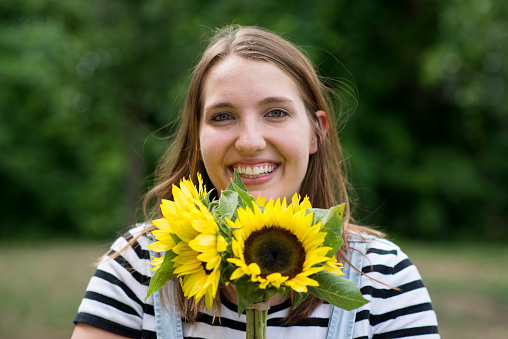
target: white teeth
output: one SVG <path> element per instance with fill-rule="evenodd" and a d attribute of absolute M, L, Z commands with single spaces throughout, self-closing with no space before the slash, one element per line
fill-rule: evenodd
<path fill-rule="evenodd" d="M 247 178 L 254 178 L 263 176 L 268 174 L 272 172 L 276 167 L 276 165 L 264 165 L 266 166 L 242 167 L 240 166 L 235 168 L 240 175 Z"/>

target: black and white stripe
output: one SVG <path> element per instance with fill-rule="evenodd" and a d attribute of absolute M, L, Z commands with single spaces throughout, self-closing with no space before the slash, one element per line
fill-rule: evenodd
<path fill-rule="evenodd" d="M 150 260 L 149 253 L 146 246 L 151 242 L 147 237 L 143 236 L 136 241 L 138 245 L 128 248 L 117 257 L 111 260 L 107 257 L 100 263 L 95 273 L 90 280 L 85 296 L 80 306 L 74 322 L 86 323 L 123 336 L 134 338 L 155 338 L 155 322 L 153 301 L 151 297 L 145 300 L 152 271 L 149 264 Z M 114 254 L 124 248 L 132 237 L 142 230 L 142 226 L 133 229 L 127 234 L 120 238 L 112 245 L 110 255 Z"/>
<path fill-rule="evenodd" d="M 387 240 L 375 239 L 369 243 L 361 272 L 365 274 L 361 279 L 360 286 L 362 293 L 370 302 L 357 310 L 353 339 L 378 338 L 407 338 L 434 339 L 438 338 L 436 317 L 431 305 L 429 295 L 423 284 L 416 268 L 397 246 Z M 134 338 L 156 338 L 153 298 L 145 299 L 151 275 L 149 252 L 146 247 L 151 241 L 143 235 L 137 241 L 137 245 L 126 250 L 114 260 L 103 260 L 92 278 L 74 321 L 88 324 L 124 336 Z M 268 319 L 267 336 L 271 338 L 326 338 L 331 305 L 324 303 L 313 313 L 312 317 L 296 325 L 289 327 L 283 325 L 282 320 L 289 312 L 291 304 L 287 301 L 270 309 Z M 236 305 L 225 300 L 221 307 L 221 318 L 213 320 L 213 314 L 207 310 L 198 316 L 196 324 L 184 323 L 184 334 L 186 339 L 201 338 L 245 338 L 245 314 L 238 318 Z M 132 237 L 142 230 L 144 226 L 139 226 L 117 240 L 112 247 L 112 253 L 120 251 Z"/>
<path fill-rule="evenodd" d="M 416 268 L 402 251 L 396 245 L 386 240 L 376 239 L 369 243 L 367 253 L 362 270 L 365 275 L 361 280 L 361 293 L 371 302 L 358 309 L 355 326 L 354 338 L 408 338 L 412 337 L 425 338 L 439 338 L 437 330 L 437 321 L 430 302 L 430 298 L 426 289 Z"/>

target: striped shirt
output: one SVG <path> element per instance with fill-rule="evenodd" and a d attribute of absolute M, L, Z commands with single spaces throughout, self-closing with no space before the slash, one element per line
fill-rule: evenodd
<path fill-rule="evenodd" d="M 436 316 L 432 308 L 429 295 L 416 268 L 399 248 L 388 240 L 374 238 L 368 243 L 366 257 L 363 262 L 360 290 L 369 303 L 359 308 L 356 315 L 353 338 L 357 339 L 376 338 L 406 338 L 435 339 L 439 338 Z M 129 338 L 156 338 L 153 300 L 152 296 L 145 300 L 150 279 L 152 275 L 149 252 L 146 246 L 152 241 L 144 235 L 139 238 L 134 246 L 129 247 L 113 260 L 103 259 L 90 281 L 74 322 L 88 324 Z M 331 305 L 324 303 L 315 310 L 311 317 L 295 325 L 289 327 L 281 325 L 283 319 L 291 309 L 290 301 L 271 307 L 268 313 L 267 338 L 326 338 Z M 197 322 L 193 324 L 183 323 L 184 337 L 189 339 L 200 338 L 245 338 L 245 314 L 238 318 L 236 305 L 224 299 L 220 311 L 221 317 L 212 324 L 213 312 L 206 310 L 198 315 Z M 113 252 L 121 251 L 134 236 L 143 230 L 143 226 L 138 226 L 116 241 L 111 248 Z M 399 287 L 398 291 L 387 286 Z"/>

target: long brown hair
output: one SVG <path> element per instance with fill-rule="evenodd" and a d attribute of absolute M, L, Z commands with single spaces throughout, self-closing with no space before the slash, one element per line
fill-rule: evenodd
<path fill-rule="evenodd" d="M 143 209 L 148 220 L 160 217 L 159 203 L 161 199 L 172 199 L 172 184 L 178 184 L 181 178 L 188 177 L 197 183 L 197 172 L 203 173 L 207 188 L 214 188 L 207 175 L 200 153 L 199 136 L 199 124 L 202 111 L 202 95 L 205 78 L 212 67 L 231 55 L 269 62 L 277 66 L 293 79 L 297 85 L 307 110 L 308 116 L 318 139 L 318 151 L 310 156 L 308 168 L 299 193 L 303 196 L 308 196 L 313 207 L 328 208 L 341 203 L 346 205 L 343 222 L 344 246 L 337 252 L 337 259 L 343 262 L 348 262 L 348 230 L 352 230 L 380 235 L 379 232 L 352 224 L 350 202 L 343 153 L 337 133 L 335 119 L 341 113 L 340 102 L 338 112 L 334 112 L 332 101 L 332 92 L 320 79 L 313 65 L 300 49 L 285 39 L 263 28 L 232 25 L 219 30 L 215 34 L 192 73 L 185 103 L 180 117 L 181 124 L 170 146 L 163 157 L 155 173 L 154 187 L 147 192 L 144 198 Z M 179 314 L 189 322 L 194 322 L 198 313 L 205 305 L 201 302 L 196 305 L 193 299 L 185 298 L 178 282 L 175 287 Z M 322 301 L 310 295 L 299 307 L 291 311 L 286 320 L 287 325 L 294 324 L 310 315 Z M 325 136 L 322 131 L 315 113 L 319 110 L 326 112 L 329 122 L 329 129 Z M 216 300 L 219 306 L 221 292 Z"/>

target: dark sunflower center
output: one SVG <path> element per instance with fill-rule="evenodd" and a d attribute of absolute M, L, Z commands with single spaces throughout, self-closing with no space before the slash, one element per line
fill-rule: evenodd
<path fill-rule="evenodd" d="M 305 258 L 305 250 L 299 239 L 291 232 L 278 226 L 268 227 L 265 226 L 263 229 L 253 232 L 245 242 L 244 257 L 247 264 L 257 263 L 261 270 L 261 276 L 265 278 L 269 274 L 278 272 L 285 276 L 289 276 L 290 280 L 302 271 Z"/>

